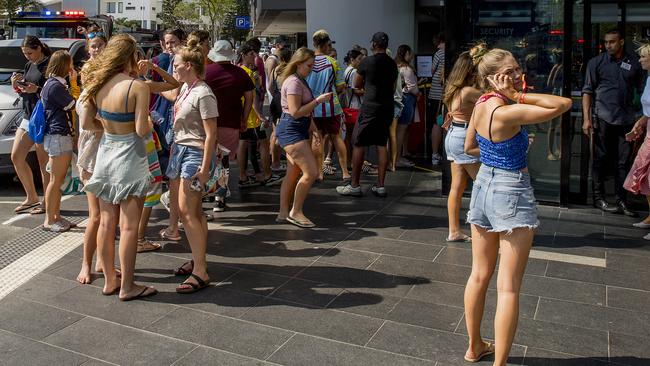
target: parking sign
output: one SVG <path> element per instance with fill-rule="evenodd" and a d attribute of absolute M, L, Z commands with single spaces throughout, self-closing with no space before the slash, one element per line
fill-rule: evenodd
<path fill-rule="evenodd" d="M 240 29 L 250 29 L 251 25 L 250 18 L 250 16 L 237 16 L 235 19 L 235 28 Z"/>

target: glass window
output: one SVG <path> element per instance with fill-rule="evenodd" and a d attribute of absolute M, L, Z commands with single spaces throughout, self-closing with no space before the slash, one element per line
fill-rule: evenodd
<path fill-rule="evenodd" d="M 116 11 L 116 3 L 114 2 L 107 2 L 106 5 L 107 6 L 106 9 L 107 9 L 106 12 L 109 13 L 115 13 Z"/>
<path fill-rule="evenodd" d="M 123 2 L 119 2 L 118 5 L 118 13 L 123 13 Z"/>

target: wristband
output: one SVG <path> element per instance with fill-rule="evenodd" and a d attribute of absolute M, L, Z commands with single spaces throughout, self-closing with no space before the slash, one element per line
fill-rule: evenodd
<path fill-rule="evenodd" d="M 525 97 L 526 93 L 525 92 L 521 92 L 518 101 L 519 104 L 525 104 Z"/>

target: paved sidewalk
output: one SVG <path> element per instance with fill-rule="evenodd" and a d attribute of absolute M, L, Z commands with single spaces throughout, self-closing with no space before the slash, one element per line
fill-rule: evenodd
<path fill-rule="evenodd" d="M 173 288 L 185 278 L 172 276 L 172 271 L 190 257 L 187 244 L 167 242 L 160 252 L 137 255 L 137 281 L 156 286 L 161 293 L 147 300 L 122 303 L 114 296 L 101 296 L 102 278 L 98 278 L 90 285 L 80 285 L 74 280 L 80 267 L 82 227 L 67 236 L 46 236 L 38 229 L 0 248 L 4 257 L 11 250 L 71 251 L 0 301 L 0 365 L 266 365 L 462 365 L 467 342 L 463 313 L 463 288 L 470 272 L 471 254 L 468 243 L 446 243 L 446 200 L 439 198 L 439 177 L 421 172 L 400 172 L 389 177 L 389 197 L 382 200 L 369 194 L 370 180 L 364 181 L 366 194 L 363 198 L 338 197 L 333 190 L 335 182 L 325 182 L 313 188 L 305 211 L 319 227 L 310 231 L 275 223 L 279 188 L 253 188 L 239 195 L 236 188 L 228 210 L 210 224 L 208 259 L 213 286 L 195 295 L 177 295 Z M 631 228 L 631 219 L 586 208 L 563 209 L 540 207 L 541 224 L 526 272 L 521 298 L 521 317 L 510 361 L 514 365 L 650 365 L 650 246 L 640 239 L 646 231 Z M 493 337 L 492 325 L 496 295 L 494 283 L 489 289 L 483 336 Z M 77 197 L 64 203 L 65 214 L 83 221 L 85 198 Z M 29 260 L 21 265 L 0 262 L 0 277 L 11 270 L 30 272 Z M 152 235 L 164 226 L 164 215 L 159 211 L 150 229 Z"/>

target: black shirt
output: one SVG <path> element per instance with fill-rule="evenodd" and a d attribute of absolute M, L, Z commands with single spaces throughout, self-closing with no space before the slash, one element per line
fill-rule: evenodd
<path fill-rule="evenodd" d="M 46 120 L 46 126 L 45 133 L 48 135 L 71 135 L 72 131 L 68 112 L 75 106 L 75 100 L 70 94 L 66 86 L 54 77 L 45 84 L 42 93 L 42 99 Z"/>
<path fill-rule="evenodd" d="M 380 109 L 393 110 L 394 96 L 398 71 L 395 61 L 385 53 L 377 53 L 364 59 L 359 66 L 357 70 L 358 74 L 364 77 L 365 81 L 364 88 L 365 92 L 361 109 L 365 111 L 374 111 Z"/>
<path fill-rule="evenodd" d="M 644 87 L 645 73 L 636 57 L 626 53 L 621 60 L 617 60 L 605 52 L 591 59 L 588 63 L 582 93 L 594 95 L 593 107 L 593 114 L 600 119 L 608 123 L 616 125 L 627 125 L 635 122 L 636 110 L 633 105 L 635 87 L 640 95 Z"/>
<path fill-rule="evenodd" d="M 40 63 L 36 64 L 29 62 L 26 64 L 24 72 L 24 80 L 40 87 L 36 93 L 21 93 L 23 108 L 23 119 L 29 119 L 39 99 L 41 89 L 45 83 L 46 79 L 45 74 L 49 61 L 49 57 L 45 57 Z"/>

